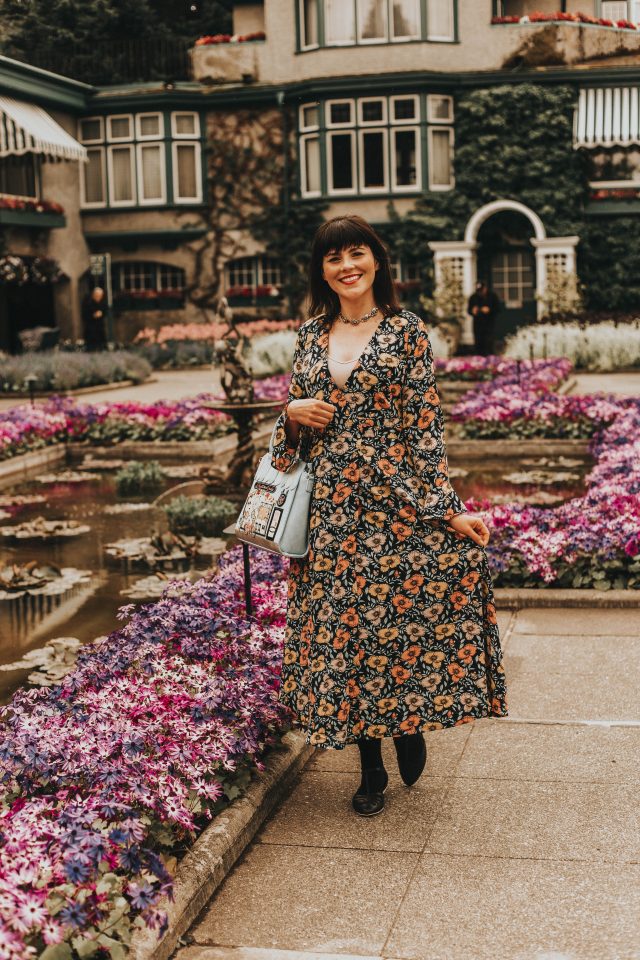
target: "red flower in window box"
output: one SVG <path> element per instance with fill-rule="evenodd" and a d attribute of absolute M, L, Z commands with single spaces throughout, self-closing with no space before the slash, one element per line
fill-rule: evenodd
<path fill-rule="evenodd" d="M 226 43 L 232 43 L 256 41 L 266 39 L 266 35 L 264 31 L 256 31 L 251 33 L 240 35 L 219 34 L 203 36 L 195 41 L 195 45 L 208 45 Z"/>

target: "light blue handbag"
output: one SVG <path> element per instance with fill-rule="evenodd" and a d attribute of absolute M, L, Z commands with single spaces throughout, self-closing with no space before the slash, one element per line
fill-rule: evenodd
<path fill-rule="evenodd" d="M 310 463 L 298 458 L 288 471 L 279 471 L 270 464 L 273 451 L 273 431 L 268 452 L 261 458 L 248 495 L 236 522 L 235 535 L 241 541 L 289 557 L 305 557 L 309 549 L 309 514 L 314 481 L 314 474 Z M 304 437 L 301 441 L 301 452 L 304 445 Z"/>

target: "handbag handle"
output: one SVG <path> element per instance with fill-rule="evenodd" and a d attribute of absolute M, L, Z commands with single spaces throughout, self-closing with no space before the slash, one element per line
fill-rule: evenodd
<path fill-rule="evenodd" d="M 308 461 L 309 448 L 313 432 L 313 428 L 308 427 L 302 423 L 300 426 L 299 453 L 297 459 L 307 463 Z M 274 437 L 277 423 L 275 423 L 269 441 L 269 453 L 272 454 L 274 449 Z"/>

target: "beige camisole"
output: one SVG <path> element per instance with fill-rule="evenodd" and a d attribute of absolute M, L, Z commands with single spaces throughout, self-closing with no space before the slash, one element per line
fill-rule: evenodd
<path fill-rule="evenodd" d="M 359 358 L 356 358 L 348 362 L 338 362 L 328 355 L 328 367 L 332 378 L 339 388 L 343 389 L 349 377 Z"/>

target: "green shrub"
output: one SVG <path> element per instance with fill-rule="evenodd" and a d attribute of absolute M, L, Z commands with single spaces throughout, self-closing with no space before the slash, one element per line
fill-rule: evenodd
<path fill-rule="evenodd" d="M 220 536 L 225 527 L 233 521 L 239 512 L 238 505 L 222 498 L 211 496 L 193 497 L 179 496 L 164 506 L 167 516 L 170 530 L 174 533 L 209 536 Z"/>
<path fill-rule="evenodd" d="M 121 495 L 137 494 L 153 490 L 163 485 L 165 479 L 165 475 L 158 461 L 149 461 L 143 462 L 133 461 L 117 472 L 115 478 L 117 493 Z"/>

